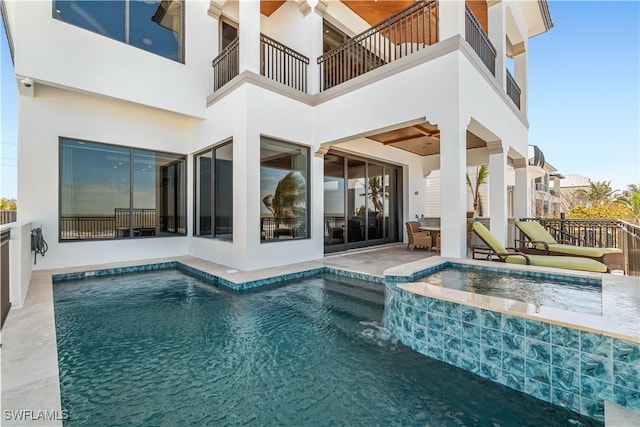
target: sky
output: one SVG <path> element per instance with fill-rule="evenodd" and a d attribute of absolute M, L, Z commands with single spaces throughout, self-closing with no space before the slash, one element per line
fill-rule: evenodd
<path fill-rule="evenodd" d="M 546 160 L 563 175 L 574 174 L 586 176 L 593 181 L 611 181 L 612 189 L 625 190 L 629 184 L 640 184 L 640 85 L 639 59 L 640 55 L 640 1 L 615 2 L 611 1 L 550 1 L 550 9 L 554 27 L 548 32 L 529 40 L 529 144 L 536 145 L 543 151 Z"/>
<path fill-rule="evenodd" d="M 593 181 L 611 181 L 611 188 L 622 190 L 630 184 L 640 184 L 640 1 L 563 1 L 551 0 L 549 4 L 554 27 L 548 32 L 530 39 L 528 53 L 529 102 L 528 106 L 529 144 L 537 145 L 543 151 L 546 161 L 564 175 L 574 174 L 586 176 Z M 0 196 L 13 198 L 17 196 L 16 180 L 17 102 L 16 87 L 4 29 L 0 24 L 2 44 L 0 61 L 1 75 L 1 95 Z"/>

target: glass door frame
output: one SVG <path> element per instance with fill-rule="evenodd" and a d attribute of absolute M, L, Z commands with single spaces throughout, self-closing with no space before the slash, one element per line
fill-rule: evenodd
<path fill-rule="evenodd" d="M 397 165 L 360 155 L 355 155 L 331 149 L 326 155 L 340 156 L 344 159 L 343 164 L 344 193 L 343 212 L 344 217 L 343 242 L 335 244 L 324 244 L 324 253 L 330 253 L 400 241 L 402 237 L 403 199 L 403 166 Z M 389 174 L 389 185 L 396 188 L 389 188 L 389 195 L 395 199 L 388 198 L 389 215 L 388 220 L 388 235 L 384 236 L 386 228 L 384 221 L 384 212 L 382 226 L 383 238 L 369 239 L 369 217 L 367 210 L 370 203 L 368 196 L 369 192 L 368 185 L 370 178 L 368 174 L 370 164 L 382 167 L 383 190 L 384 192 L 384 177 Z M 348 182 L 349 160 L 356 160 L 364 162 L 365 201 L 364 232 L 363 240 L 349 242 L 349 224 L 347 220 L 353 212 L 349 212 L 349 186 Z M 323 225 L 327 222 L 323 205 Z M 396 174 L 395 179 L 390 178 L 392 172 Z"/>

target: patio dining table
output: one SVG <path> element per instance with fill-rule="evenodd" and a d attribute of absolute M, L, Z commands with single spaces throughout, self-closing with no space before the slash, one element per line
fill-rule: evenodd
<path fill-rule="evenodd" d="M 434 226 L 421 226 L 418 228 L 422 231 L 427 231 L 430 233 L 432 240 L 432 249 L 434 249 L 437 251 L 441 250 L 440 249 L 440 245 L 438 244 L 437 237 L 440 232 L 440 227 Z"/>

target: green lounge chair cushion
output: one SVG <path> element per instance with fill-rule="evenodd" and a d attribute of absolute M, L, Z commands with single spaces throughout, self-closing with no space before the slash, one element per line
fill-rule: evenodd
<path fill-rule="evenodd" d="M 516 226 L 532 241 L 538 241 L 545 242 L 550 245 L 553 244 L 559 244 L 553 237 L 539 222 L 535 221 L 521 221 L 516 223 Z M 541 247 L 538 249 L 542 249 L 545 247 L 542 245 L 538 245 Z"/>
<path fill-rule="evenodd" d="M 607 266 L 599 262 L 589 258 L 566 256 L 536 255 L 527 255 L 530 261 L 530 265 L 546 267 L 550 267 L 603 273 L 607 272 Z M 494 252 L 503 254 L 508 252 L 490 232 L 485 226 L 478 222 L 474 222 L 472 227 L 474 232 L 491 247 Z M 526 265 L 526 259 L 520 255 L 510 255 L 503 257 L 507 263 L 519 264 Z"/>
<path fill-rule="evenodd" d="M 618 254 L 623 252 L 618 248 L 596 248 L 570 245 L 558 243 L 548 231 L 537 221 L 522 221 L 515 224 L 531 241 L 542 241 L 547 243 L 549 252 L 554 252 L 563 254 L 594 258 L 600 258 L 605 255 L 610 254 Z M 540 244 L 536 244 L 536 249 L 545 250 L 544 245 Z"/>
<path fill-rule="evenodd" d="M 541 255 L 527 255 L 530 260 L 530 265 L 545 267 L 550 267 L 584 271 L 606 273 L 607 271 L 607 266 L 599 262 L 592 259 L 583 257 L 563 256 Z M 518 256 L 514 255 L 506 257 L 506 262 L 514 264 L 526 264 L 526 261 L 523 256 Z"/>
<path fill-rule="evenodd" d="M 617 254 L 622 253 L 622 250 L 618 248 L 596 248 L 580 246 L 576 246 L 564 244 L 554 244 L 549 246 L 549 251 L 551 252 L 571 255 L 584 257 L 595 258 L 599 258 L 605 255 L 610 254 Z"/>
<path fill-rule="evenodd" d="M 508 252 L 502 245 L 490 232 L 484 225 L 479 222 L 474 222 L 472 226 L 473 231 L 483 240 L 487 243 L 487 244 L 494 252 L 499 253 L 506 253 Z"/>

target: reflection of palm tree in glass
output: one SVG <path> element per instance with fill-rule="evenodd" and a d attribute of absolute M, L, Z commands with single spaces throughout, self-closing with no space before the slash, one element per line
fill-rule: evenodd
<path fill-rule="evenodd" d="M 382 181 L 382 177 L 378 176 L 368 178 L 368 184 L 369 190 L 366 196 L 371 200 L 374 210 L 379 213 L 383 212 L 384 208 L 384 198 L 388 196 L 388 191 L 385 191 L 383 182 Z M 360 194 L 360 196 L 365 196 L 365 194 Z"/>
<path fill-rule="evenodd" d="M 299 172 L 291 171 L 278 182 L 274 195 L 270 194 L 263 198 L 263 203 L 267 209 L 271 212 L 276 219 L 283 218 L 294 218 L 304 216 L 306 208 L 303 203 L 306 201 L 306 185 L 305 180 Z"/>

